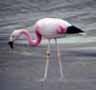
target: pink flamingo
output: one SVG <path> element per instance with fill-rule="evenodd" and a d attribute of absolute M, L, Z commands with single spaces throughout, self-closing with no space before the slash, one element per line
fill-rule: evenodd
<path fill-rule="evenodd" d="M 42 37 L 46 38 L 48 41 L 47 55 L 46 66 L 45 70 L 44 79 L 47 77 L 47 72 L 49 60 L 50 52 L 50 41 L 51 39 L 55 39 L 56 44 L 56 48 L 58 61 L 60 68 L 60 74 L 62 79 L 64 77 L 62 69 L 61 60 L 59 47 L 57 43 L 57 38 L 64 37 L 66 35 L 70 34 L 74 34 L 79 33 L 77 34 L 83 35 L 84 33 L 84 31 L 78 28 L 66 21 L 61 19 L 55 18 L 43 18 L 45 19 L 41 19 L 37 21 L 33 27 L 33 31 L 34 31 L 37 37 L 35 40 L 32 39 L 30 33 L 29 34 L 28 30 L 25 29 L 21 29 L 13 31 L 11 35 L 10 36 L 9 43 L 8 43 L 12 49 L 13 47 L 14 49 L 13 45 L 15 40 L 19 38 L 22 34 L 25 35 L 25 36 L 28 41 L 30 46 L 38 46 L 40 43 L 42 39 Z"/>

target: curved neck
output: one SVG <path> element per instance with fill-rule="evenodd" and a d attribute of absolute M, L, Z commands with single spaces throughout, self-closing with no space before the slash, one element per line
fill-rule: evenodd
<path fill-rule="evenodd" d="M 40 44 L 41 40 L 41 35 L 37 30 L 35 33 L 37 38 L 34 40 L 32 38 L 29 32 L 27 31 L 29 30 L 24 30 L 26 29 L 22 30 L 21 29 L 20 35 L 23 34 L 24 34 L 25 37 L 28 41 L 30 46 L 38 46 Z"/>

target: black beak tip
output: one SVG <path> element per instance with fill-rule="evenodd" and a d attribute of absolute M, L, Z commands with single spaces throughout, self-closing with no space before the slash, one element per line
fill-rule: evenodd
<path fill-rule="evenodd" d="M 9 41 L 8 44 L 12 50 L 14 47 L 13 46 L 13 42 L 11 41 Z"/>

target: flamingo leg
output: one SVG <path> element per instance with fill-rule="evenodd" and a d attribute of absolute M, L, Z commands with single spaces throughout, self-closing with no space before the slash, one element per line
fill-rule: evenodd
<path fill-rule="evenodd" d="M 57 54 L 56 52 L 57 56 L 57 61 L 59 65 L 60 73 L 60 79 L 62 80 L 64 77 L 62 65 L 61 59 L 61 55 L 59 45 L 57 43 L 57 39 L 55 39 L 56 47 Z"/>
<path fill-rule="evenodd" d="M 48 69 L 49 63 L 50 51 L 50 40 L 48 40 L 48 45 L 46 53 L 46 61 L 44 73 L 44 77 L 40 80 L 42 81 L 45 81 L 47 78 Z"/>

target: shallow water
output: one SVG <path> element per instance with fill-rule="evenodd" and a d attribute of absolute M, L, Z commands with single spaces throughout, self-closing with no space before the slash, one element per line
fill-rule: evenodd
<path fill-rule="evenodd" d="M 43 90 L 59 90 L 57 89 L 64 90 L 96 90 L 96 41 L 96 30 L 96 1 L 94 0 L 5 0 L 1 0 L 0 3 L 0 90 L 30 90 L 34 89 L 39 90 L 45 89 Z M 46 41 L 42 41 L 41 45 L 38 47 L 29 47 L 26 41 L 22 37 L 16 42 L 15 43 L 15 49 L 11 50 L 7 44 L 9 37 L 10 34 L 13 30 L 21 28 L 26 28 L 30 30 L 32 29 L 32 26 L 35 22 L 37 20 L 45 17 L 56 17 L 61 18 L 67 20 L 74 25 L 78 26 L 78 27 L 83 29 L 87 34 L 87 36 L 80 37 L 82 36 L 67 37 L 58 41 L 60 45 L 62 64 L 63 71 L 64 75 L 64 78 L 60 80 L 60 72 L 58 62 L 56 58 L 56 48 L 54 44 L 54 41 L 52 41 L 51 50 L 50 62 L 48 70 L 48 76 L 45 81 L 40 81 L 41 78 L 43 78 L 45 66 L 46 64 L 46 51 L 47 43 Z M 34 37 L 34 34 L 31 35 Z"/>

